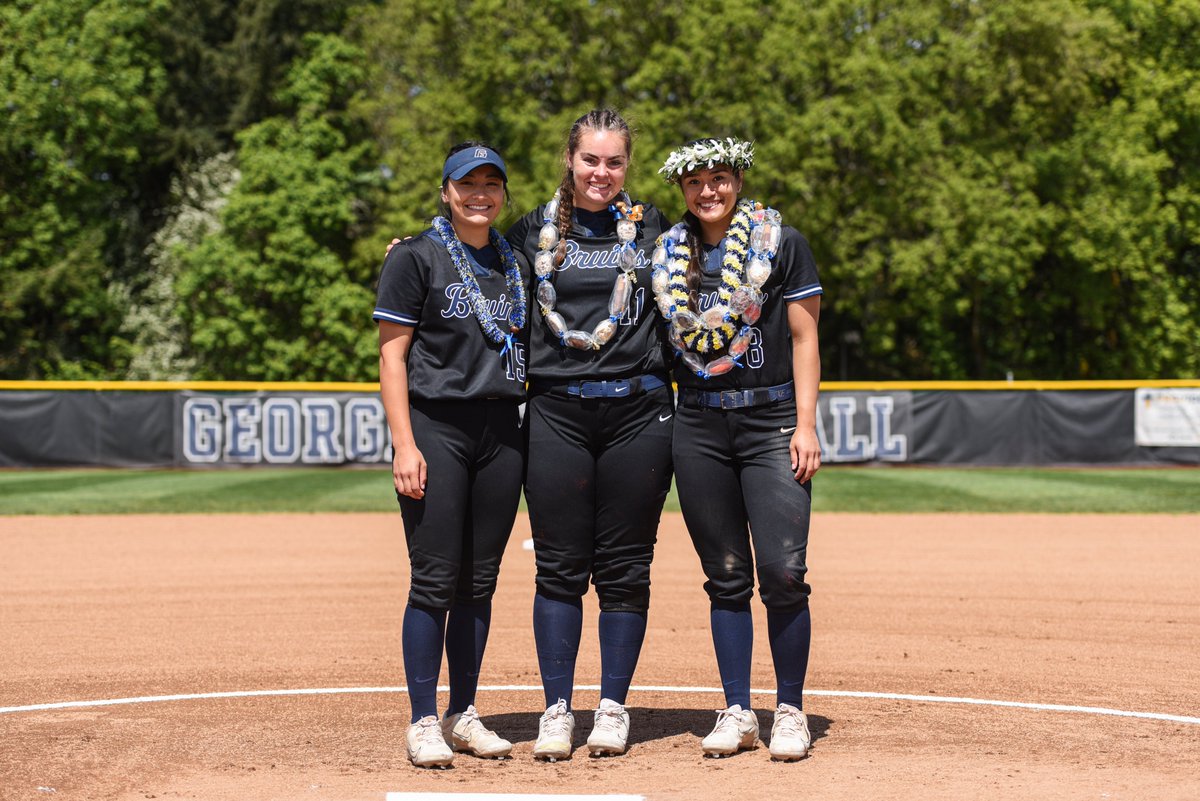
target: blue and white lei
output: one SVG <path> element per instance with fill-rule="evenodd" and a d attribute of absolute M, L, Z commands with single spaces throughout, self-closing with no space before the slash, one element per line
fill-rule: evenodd
<path fill-rule="evenodd" d="M 525 326 L 527 306 L 526 292 L 517 261 L 507 241 L 493 228 L 489 228 L 489 243 L 500 253 L 508 288 L 512 295 L 513 309 L 509 319 L 509 332 L 503 331 L 488 308 L 488 301 L 484 296 L 462 245 L 449 221 L 441 216 L 433 218 L 432 226 L 441 239 L 467 291 L 471 306 L 483 333 L 492 342 L 497 344 L 504 343 L 501 353 L 505 353 L 512 347 L 514 335 Z"/>

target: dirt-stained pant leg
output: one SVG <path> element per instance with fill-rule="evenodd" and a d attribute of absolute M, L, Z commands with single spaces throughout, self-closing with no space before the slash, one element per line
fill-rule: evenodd
<path fill-rule="evenodd" d="M 704 588 L 714 602 L 743 603 L 752 596 L 756 569 L 764 606 L 776 610 L 800 610 L 807 605 L 810 588 L 806 581 L 806 556 L 811 504 L 810 484 L 799 484 L 790 469 L 790 430 L 795 424 L 795 407 L 789 403 L 739 410 L 702 410 L 679 406 L 673 446 L 677 488 L 682 512 L 707 579 Z"/>

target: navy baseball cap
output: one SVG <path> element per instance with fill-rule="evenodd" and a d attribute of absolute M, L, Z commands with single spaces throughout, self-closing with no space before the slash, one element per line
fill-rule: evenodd
<path fill-rule="evenodd" d="M 507 182 L 506 165 L 498 153 L 487 147 L 479 146 L 465 148 L 453 154 L 446 159 L 443 169 L 442 177 L 443 183 L 448 179 L 459 180 L 478 167 L 489 164 L 497 167 Z"/>

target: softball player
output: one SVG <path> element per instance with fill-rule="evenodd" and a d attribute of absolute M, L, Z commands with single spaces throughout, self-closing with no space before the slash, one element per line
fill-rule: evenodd
<path fill-rule="evenodd" d="M 809 586 L 805 581 L 812 478 L 821 465 L 816 423 L 819 364 L 817 326 L 822 290 L 809 246 L 801 233 L 783 224 L 777 212 L 740 198 L 744 172 L 753 162 L 752 146 L 745 141 L 708 139 L 695 141 L 673 152 L 660 172 L 681 188 L 688 210 L 684 220 L 663 237 L 653 277 L 658 309 L 671 325 L 669 337 L 681 356 L 674 374 L 680 390 L 673 446 L 677 489 L 684 517 L 707 579 L 712 634 L 727 706 L 702 744 L 705 755 L 722 756 L 756 746 L 758 721 L 749 701 L 753 631 L 750 603 L 757 574 L 777 683 L 777 704 L 770 742 L 771 758 L 790 761 L 806 756 L 811 740 L 801 701 L 810 643 Z"/>
<path fill-rule="evenodd" d="M 506 757 L 512 745 L 482 725 L 474 704 L 500 562 L 518 507 L 524 451 L 518 408 L 525 398 L 525 345 L 522 332 L 527 312 L 526 271 L 499 232 L 490 228 L 506 199 L 506 167 L 498 152 L 482 143 L 470 142 L 452 148 L 443 166 L 442 214 L 425 233 L 391 249 L 382 269 L 374 317 L 379 323 L 381 393 L 393 439 L 393 476 L 403 520 L 411 569 L 411 585 L 402 631 L 403 656 L 413 720 L 407 732 L 407 755 L 416 766 L 448 766 L 457 750 L 483 757 Z M 444 648 L 451 690 L 445 719 L 437 719 L 437 683 Z"/>
<path fill-rule="evenodd" d="M 555 198 L 526 215 L 508 231 L 509 241 L 533 263 L 537 309 L 531 312 L 526 493 L 537 566 L 534 631 L 547 708 L 540 721 L 534 756 L 551 761 L 571 756 L 574 717 L 571 708 L 575 666 L 582 630 L 582 599 L 592 582 L 599 600 L 599 639 L 602 666 L 601 699 L 587 744 L 593 756 L 625 753 L 630 719 L 624 707 L 645 634 L 650 584 L 650 566 L 660 514 L 671 479 L 672 394 L 659 323 L 653 314 L 648 256 L 666 220 L 655 208 L 632 204 L 622 191 L 631 153 L 631 134 L 624 120 L 612 110 L 594 110 L 575 121 L 567 139 L 565 173 Z"/>

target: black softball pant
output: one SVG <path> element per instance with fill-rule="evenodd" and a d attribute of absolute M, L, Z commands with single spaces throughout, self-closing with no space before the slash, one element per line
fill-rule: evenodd
<path fill-rule="evenodd" d="M 489 600 L 495 593 L 501 559 L 515 520 L 520 494 L 524 452 L 518 402 L 502 400 L 411 402 L 410 409 L 414 438 L 427 463 L 426 495 L 419 500 L 398 494 L 411 566 L 410 604 L 436 610 L 447 610 L 455 603 L 475 603 Z"/>
<path fill-rule="evenodd" d="M 528 456 L 525 493 L 535 547 L 536 587 L 542 595 L 566 601 L 586 595 L 589 581 L 595 586 L 601 611 L 645 611 L 649 605 L 650 569 L 661 511 L 671 482 L 671 442 L 674 411 L 670 386 L 663 386 L 631 398 L 573 398 L 555 389 L 531 395 L 527 406 Z"/>
<path fill-rule="evenodd" d="M 811 587 L 805 582 L 807 548 L 811 507 L 811 482 L 798 483 L 791 468 L 790 440 L 796 424 L 795 403 L 785 403 L 735 410 L 694 409 L 681 404 L 677 410 L 673 449 L 677 492 L 684 518 L 707 579 L 704 588 L 714 604 L 745 604 L 752 596 L 756 571 L 763 603 L 769 610 L 792 611 L 806 608 Z"/>

